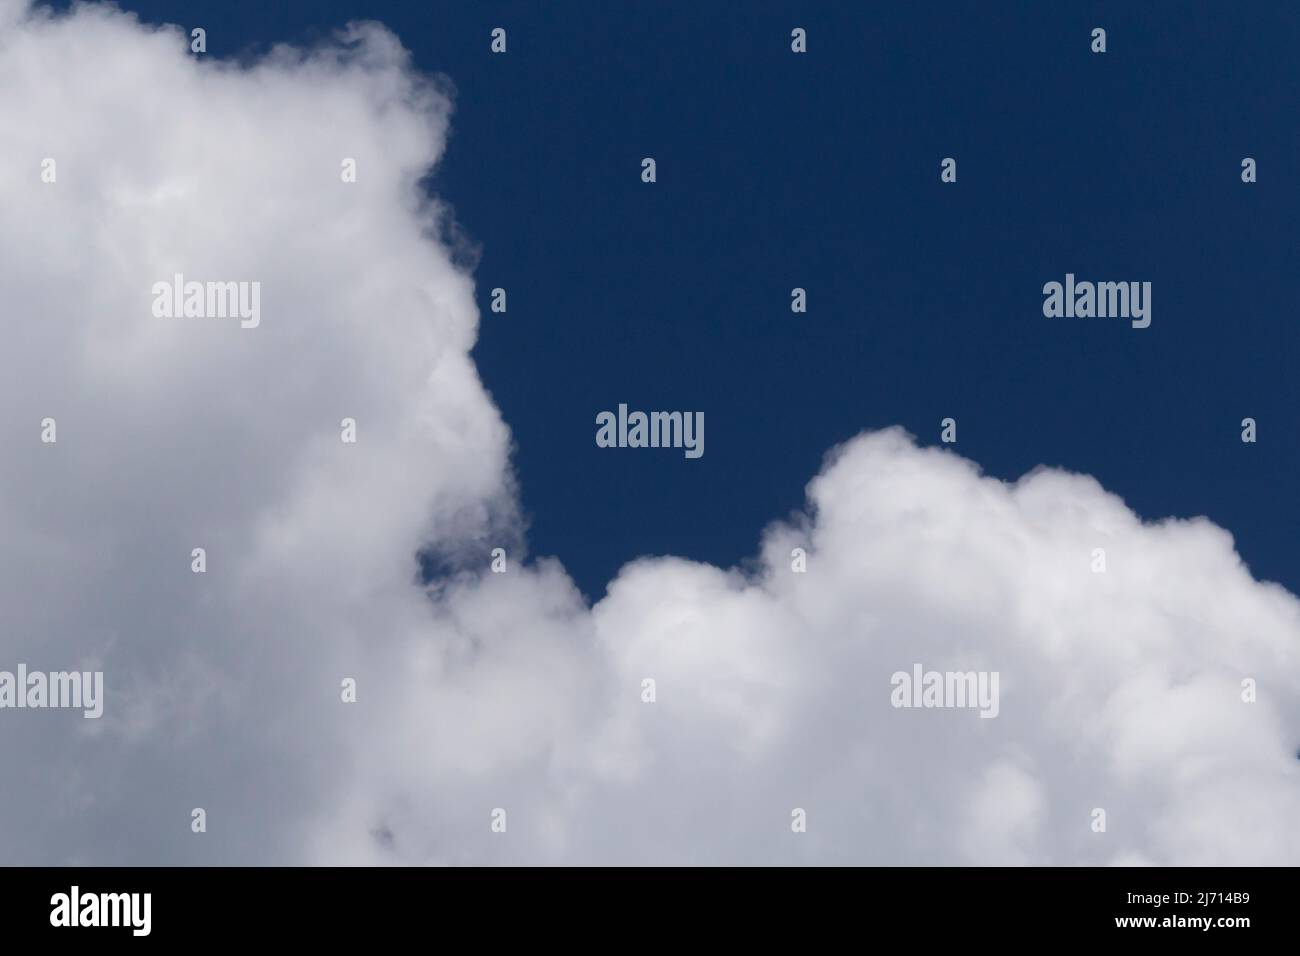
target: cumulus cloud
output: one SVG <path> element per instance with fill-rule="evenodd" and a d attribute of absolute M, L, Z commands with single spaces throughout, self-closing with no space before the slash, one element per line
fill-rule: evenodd
<path fill-rule="evenodd" d="M 0 711 L 6 782 L 0 797 L 4 863 L 1300 863 L 1300 601 L 1278 586 L 1253 580 L 1225 531 L 1202 519 L 1145 523 L 1091 478 L 1043 468 L 1011 484 L 895 430 L 863 435 L 830 453 L 801 514 L 766 529 L 750 566 L 729 570 L 669 557 L 631 561 L 589 607 L 555 559 L 521 562 L 508 433 L 468 357 L 478 328 L 472 278 L 454 264 L 445 209 L 418 186 L 445 148 L 451 101 L 442 85 L 415 72 L 398 40 L 377 24 L 350 25 L 331 45 L 236 65 L 192 58 L 184 33 L 94 5 L 58 16 L 0 2 L 0 86 L 9 92 L 0 137 L 0 287 L 5 290 L 5 374 L 0 376 L 0 668 L 103 669 L 108 701 L 98 722 L 70 712 Z M 262 324 L 152 316 L 151 285 L 180 272 L 193 279 L 260 281 Z M 1000 674 L 999 714 L 891 706 L 891 676 L 914 667 Z M 509 542 L 509 572 L 487 574 L 487 548 Z M 437 552 L 440 579 L 423 586 L 415 555 Z M 192 807 L 208 811 L 208 833 L 190 832 Z M 342 418 L 357 420 L 357 444 L 340 442 Z M 207 549 L 207 573 L 190 572 L 193 547 Z M 45 417 L 57 419 L 57 444 L 39 441 Z M 357 703 L 340 701 L 342 678 L 357 680 Z M 357 183 L 340 181 L 341 161 L 357 160 Z M 57 182 L 41 182 L 42 159 L 56 160 Z M 1092 809 L 1106 809 L 1107 832 L 1092 832 Z M 491 832 L 493 809 L 507 811 L 507 832 Z M 807 833 L 791 831 L 793 809 L 807 812 Z M 793 549 L 806 550 L 806 573 L 791 570 Z M 1258 682 L 1258 700 L 1242 701 L 1245 678 Z"/>

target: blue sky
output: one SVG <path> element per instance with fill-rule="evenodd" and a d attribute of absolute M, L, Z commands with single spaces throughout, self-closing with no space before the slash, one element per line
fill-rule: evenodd
<path fill-rule="evenodd" d="M 448 154 L 431 182 L 481 253 L 475 274 L 484 316 L 475 361 L 514 436 L 532 554 L 557 554 L 592 599 L 627 559 L 668 552 L 728 565 L 752 553 L 762 526 L 797 507 L 826 450 L 861 430 L 899 423 L 930 444 L 945 416 L 958 420 L 958 450 L 997 477 L 1014 478 L 1040 463 L 1091 473 L 1145 517 L 1206 515 L 1231 531 L 1256 576 L 1299 588 L 1296 415 L 1295 224 L 1300 217 L 1300 84 L 1292 46 L 1300 9 L 1278 4 L 1207 8 L 1201 16 L 1173 16 L 1174 5 L 745 3 L 594 4 L 336 2 L 287 5 L 126 2 L 148 19 L 205 26 L 213 56 L 264 50 L 270 41 L 308 41 L 355 17 L 379 19 L 396 32 L 423 70 L 447 74 L 458 91 Z M 612 453 L 594 446 L 595 413 L 618 406 L 705 411 L 708 452 L 693 462 L 673 452 Z M 1041 286 L 1070 272 L 1082 279 L 1152 281 L 1153 325 L 1141 331 L 1115 321 L 1043 318 Z M 507 315 L 486 310 L 491 287 L 508 290 Z M 508 55 L 489 54 L 489 31 L 508 29 Z M 808 289 L 808 314 L 790 313 L 790 288 Z M 791 27 L 807 28 L 809 53 L 790 53 Z M 958 183 L 940 183 L 939 161 L 958 159 Z M 1108 29 L 1108 52 L 1090 53 L 1092 27 Z M 1240 442 L 1243 417 L 1258 420 L 1259 443 Z M 642 157 L 657 159 L 658 183 L 640 182 Z M 1255 157 L 1260 181 L 1242 184 L 1240 161 Z"/>
<path fill-rule="evenodd" d="M 904 6 L 849 14 L 842 6 L 689 5 L 140 5 L 145 25 L 103 5 L 55 18 L 0 0 L 0 76 L 12 94 L 0 146 L 0 276 L 10 316 L 0 388 L 0 610 L 0 711 L 16 702 L 10 672 L 103 674 L 103 711 L 88 721 L 67 700 L 0 715 L 0 747 L 19 769 L 0 802 L 5 862 L 1293 864 L 1300 856 L 1300 600 L 1267 579 L 1300 591 L 1295 555 L 1294 196 L 1297 14 L 1250 7 L 1221 14 Z M 596 417 L 618 406 L 705 414 L 705 451 L 598 448 Z M 1072 273 L 1084 281 L 1150 283 L 1149 329 L 1118 319 L 1044 317 L 1042 287 Z M 153 290 L 177 275 L 265 290 L 255 329 L 210 306 L 160 315 Z M 417 554 L 457 558 L 452 573 L 416 578 Z M 978 714 L 953 689 L 968 676 L 990 691 Z M 449 243 L 419 189 L 456 210 Z M 957 419 L 956 448 L 938 446 L 943 418 Z M 899 677 L 945 696 L 895 695 Z M 483 551 L 504 543 L 510 566 L 490 566 Z M 794 26 L 808 30 L 809 53 L 789 51 Z M 507 314 L 487 308 L 494 286 L 508 290 Z M 509 31 L 506 55 L 488 51 L 496 26 Z M 1259 442 L 1240 441 L 1242 418 L 1258 420 Z M 808 312 L 790 311 L 791 288 L 807 289 Z M 1105 55 L 1088 50 L 1095 26 L 1108 30 Z M 205 28 L 208 50 L 196 57 L 185 38 Z M 1259 183 L 1240 180 L 1245 156 L 1258 161 Z"/>

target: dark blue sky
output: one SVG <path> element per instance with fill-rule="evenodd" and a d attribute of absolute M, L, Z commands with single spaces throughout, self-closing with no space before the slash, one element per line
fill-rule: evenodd
<path fill-rule="evenodd" d="M 431 184 L 482 251 L 476 271 L 484 317 L 475 359 L 514 436 L 532 554 L 556 554 L 593 599 L 625 560 L 667 552 L 729 565 L 753 553 L 762 527 L 798 506 L 827 449 L 863 429 L 899 424 L 933 444 L 945 415 L 958 419 L 958 451 L 998 477 L 1014 478 L 1041 462 L 1093 474 L 1145 518 L 1204 515 L 1230 530 L 1255 574 L 1300 592 L 1296 366 L 1300 345 L 1295 307 L 1300 193 L 1300 4 L 658 3 L 225 1 L 121 4 L 150 20 L 206 27 L 211 56 L 254 53 L 277 41 L 310 42 L 353 18 L 377 19 L 394 29 L 422 69 L 447 74 L 458 89 L 449 152 Z M 623 401 L 633 408 L 705 411 L 706 455 L 691 462 L 678 451 L 597 449 L 594 415 Z M 1152 327 L 1137 331 L 1121 320 L 1044 319 L 1041 287 L 1070 271 L 1081 279 L 1152 282 Z M 487 311 L 492 286 L 508 289 L 508 314 Z M 489 31 L 507 28 L 509 53 L 489 53 Z M 809 53 L 790 53 L 792 27 L 807 28 Z M 958 183 L 940 183 L 940 159 L 958 159 Z M 793 286 L 808 289 L 808 314 L 789 311 Z M 1090 53 L 1090 30 L 1107 28 L 1108 53 Z M 1242 444 L 1239 422 L 1257 418 L 1259 443 Z M 643 156 L 658 160 L 658 183 L 640 182 Z M 1258 160 L 1259 182 L 1241 183 L 1240 161 Z"/>

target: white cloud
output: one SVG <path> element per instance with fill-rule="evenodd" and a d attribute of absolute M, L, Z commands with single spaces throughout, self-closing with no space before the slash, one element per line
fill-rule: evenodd
<path fill-rule="evenodd" d="M 557 562 L 519 563 L 507 432 L 468 358 L 478 324 L 472 284 L 437 237 L 442 213 L 415 185 L 444 148 L 450 103 L 437 86 L 416 76 L 396 39 L 375 25 L 353 27 L 336 46 L 306 54 L 281 49 L 252 67 L 195 61 L 179 28 L 153 29 L 109 9 L 82 6 L 70 17 L 27 16 L 13 1 L 0 4 L 0 86 L 9 92 L 0 145 L 0 288 L 5 289 L 5 374 L 0 375 L 0 666 L 103 667 L 109 700 L 100 722 L 58 712 L 1 711 L 0 843 L 7 863 L 375 862 L 1300 863 L 1300 601 L 1277 586 L 1252 580 L 1224 531 L 1203 520 L 1145 524 L 1090 478 L 1044 469 L 1006 485 L 951 453 L 919 448 L 898 430 L 861 436 L 836 451 L 809 487 L 809 514 L 766 531 L 755 571 L 743 574 L 672 558 L 633 561 L 588 609 Z M 173 275 L 262 282 L 262 325 L 152 317 L 150 286 Z M 1000 715 L 890 707 L 890 675 L 918 663 L 937 670 L 998 670 Z M 510 572 L 454 575 L 427 594 L 416 584 L 415 552 L 480 553 L 500 539 L 512 542 Z M 58 444 L 39 443 L 39 421 L 58 418 Z M 357 419 L 359 444 L 339 442 L 339 419 Z M 208 573 L 190 573 L 190 548 L 208 549 Z M 189 832 L 193 806 L 208 810 L 209 833 Z M 792 547 L 809 549 L 807 574 L 790 572 Z M 357 678 L 358 703 L 340 703 L 339 681 Z M 342 158 L 358 159 L 359 182 L 340 182 Z M 58 183 L 40 183 L 42 158 L 57 159 Z M 488 829 L 493 807 L 509 811 L 505 835 Z M 808 810 L 808 833 L 790 832 L 792 808 Z M 1107 833 L 1090 831 L 1092 807 L 1107 809 Z M 1258 702 L 1241 702 L 1244 677 L 1259 681 Z M 1091 572 L 1093 548 L 1106 548 L 1107 573 Z M 644 677 L 657 680 L 657 702 L 641 703 Z"/>

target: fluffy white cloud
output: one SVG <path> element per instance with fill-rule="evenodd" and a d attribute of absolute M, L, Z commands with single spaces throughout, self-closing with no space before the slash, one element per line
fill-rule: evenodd
<path fill-rule="evenodd" d="M 1244 569 L 1227 533 L 1202 519 L 1145 524 L 1090 478 L 1044 469 L 1006 485 L 950 452 L 920 448 L 898 430 L 862 436 L 835 451 L 810 485 L 807 515 L 767 529 L 755 567 L 744 572 L 666 558 L 631 562 L 589 608 L 555 560 L 520 564 L 508 435 L 468 356 L 478 325 L 472 285 L 441 238 L 444 211 L 417 187 L 444 147 L 450 103 L 438 86 L 414 73 L 398 41 L 378 25 L 351 26 L 333 46 L 241 66 L 194 60 L 180 29 L 147 27 L 114 10 L 87 6 L 58 19 L 0 1 L 0 87 L 8 92 L 0 149 L 0 288 L 5 289 L 5 369 L 0 381 L 0 668 L 103 668 L 109 697 L 99 722 L 69 712 L 0 711 L 0 842 L 6 863 L 394 862 L 1300 863 L 1300 601 Z M 151 286 L 179 271 L 189 278 L 262 282 L 262 324 L 153 317 Z M 936 670 L 999 672 L 1000 713 L 891 707 L 891 675 L 917 664 Z M 422 589 L 414 555 L 428 545 L 465 570 Z M 482 556 L 498 541 L 513 545 L 509 573 L 488 575 Z M 190 548 L 207 548 L 208 573 L 190 573 Z M 38 441 L 42 418 L 58 419 L 58 444 Z M 208 833 L 190 833 L 190 808 L 207 809 Z M 358 444 L 339 441 L 341 418 L 357 419 Z M 358 703 L 340 702 L 341 678 L 358 680 Z M 357 159 L 358 183 L 340 182 L 343 158 Z M 1108 832 L 1091 832 L 1092 808 L 1106 808 Z M 791 571 L 792 548 L 808 550 L 807 573 Z M 508 811 L 506 834 L 488 828 L 495 807 Z M 40 182 L 43 158 L 56 159 L 57 183 Z M 1258 702 L 1241 701 L 1242 679 L 1258 681 Z M 807 833 L 790 831 L 793 808 L 807 811 Z M 642 703 L 643 679 L 656 680 L 656 702 Z M 1097 547 L 1106 549 L 1106 573 L 1091 570 Z"/>

